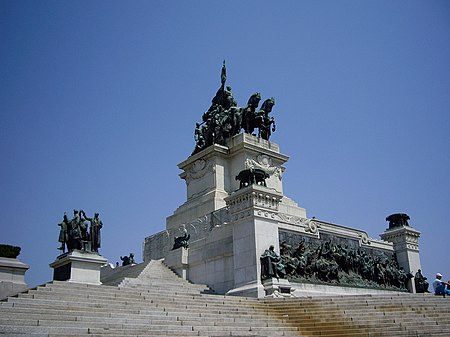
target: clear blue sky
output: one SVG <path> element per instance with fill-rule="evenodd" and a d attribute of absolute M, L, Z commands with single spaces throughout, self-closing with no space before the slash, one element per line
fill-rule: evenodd
<path fill-rule="evenodd" d="M 0 159 L 0 242 L 23 247 L 19 259 L 31 265 L 25 279 L 31 287 L 52 280 L 52 269 L 48 266 L 58 255 L 58 223 L 65 211 L 71 216 L 73 208 L 84 209 L 89 216 L 98 211 L 103 222 L 101 254 L 113 263 L 133 251 L 141 262 L 143 238 L 165 229 L 165 220 L 186 198 L 185 183 L 178 176 L 177 164 L 189 156 L 194 146 L 193 131 L 220 84 L 220 69 L 223 59 L 227 60 L 228 79 L 239 105 L 244 105 L 253 92 L 260 91 L 263 99 L 273 96 L 277 99 L 273 112 L 278 128 L 271 139 L 280 145 L 281 152 L 290 156 L 284 178 L 284 192 L 308 210 L 308 216 L 367 231 L 370 237 L 377 238 L 387 227 L 385 216 L 402 211 L 410 215 L 412 226 L 422 232 L 420 243 L 423 272 L 430 280 L 438 270 L 450 279 L 448 252 L 450 193 L 450 1 L 142 1 L 8 1 L 0 0 Z"/>

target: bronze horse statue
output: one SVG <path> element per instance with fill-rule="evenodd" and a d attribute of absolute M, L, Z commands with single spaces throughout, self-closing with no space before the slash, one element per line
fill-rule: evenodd
<path fill-rule="evenodd" d="M 270 112 L 275 104 L 275 99 L 272 97 L 264 101 L 261 107 L 260 111 L 255 111 L 258 105 L 261 98 L 260 94 L 257 92 L 250 97 L 248 101 L 247 107 L 242 109 L 242 127 L 246 133 L 252 134 L 257 127 L 258 129 L 258 137 L 268 140 L 271 134 L 271 125 L 272 127 L 272 131 L 275 131 L 275 123 L 274 119 L 269 117 Z"/>
<path fill-rule="evenodd" d="M 268 140 L 272 132 L 276 130 L 275 121 L 273 117 L 269 117 L 270 112 L 275 104 L 275 100 L 272 96 L 271 98 L 265 100 L 262 105 L 260 111 L 259 111 L 256 119 L 259 123 L 258 127 L 259 131 L 258 133 L 258 137 Z"/>
<path fill-rule="evenodd" d="M 255 92 L 249 99 L 247 105 L 244 109 L 243 107 L 242 116 L 242 127 L 246 133 L 252 134 L 254 130 L 254 129 L 258 127 L 256 108 L 257 108 L 259 103 L 261 99 L 261 96 L 259 92 Z"/>

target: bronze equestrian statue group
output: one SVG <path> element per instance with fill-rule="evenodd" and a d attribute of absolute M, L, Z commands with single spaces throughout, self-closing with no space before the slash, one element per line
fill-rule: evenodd
<path fill-rule="evenodd" d="M 221 85 L 213 99 L 210 108 L 203 114 L 201 123 L 196 123 L 194 134 L 196 145 L 192 155 L 197 153 L 213 144 L 225 145 L 227 140 L 233 136 L 240 133 L 242 129 L 246 133 L 255 135 L 255 129 L 258 129 L 257 137 L 267 140 L 276 129 L 275 121 L 273 117 L 269 116 L 275 103 L 275 99 L 272 97 L 264 101 L 259 110 L 257 110 L 261 97 L 259 92 L 254 93 L 249 99 L 245 107 L 238 107 L 237 103 L 233 96 L 230 85 L 225 87 L 226 77 L 226 67 L 224 61 L 221 72 Z"/>

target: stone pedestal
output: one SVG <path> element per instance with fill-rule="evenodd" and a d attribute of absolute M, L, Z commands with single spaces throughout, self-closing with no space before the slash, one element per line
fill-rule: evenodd
<path fill-rule="evenodd" d="M 58 256 L 54 262 L 50 264 L 50 267 L 54 269 L 54 273 L 53 280 L 74 282 L 78 283 L 93 284 L 100 285 L 100 272 L 101 266 L 108 262 L 106 261 L 108 260 L 96 253 L 85 252 L 85 251 L 74 250 L 74 251 Z"/>
<path fill-rule="evenodd" d="M 279 252 L 278 215 L 279 203 L 282 198 L 282 194 L 272 189 L 258 185 L 251 185 L 237 191 L 225 199 L 229 209 L 232 221 L 233 231 L 233 247 L 234 279 L 235 287 L 226 294 L 251 297 L 265 297 L 265 292 L 261 282 L 261 270 L 260 257 L 267 248 L 271 245 L 275 246 L 275 251 Z"/>
<path fill-rule="evenodd" d="M 28 287 L 24 279 L 25 272 L 29 269 L 28 265 L 20 261 L 16 258 L 12 258 L 0 257 L 0 300 L 8 298 L 6 297 L 15 295 L 20 292 L 26 291 Z"/>
<path fill-rule="evenodd" d="M 381 239 L 392 243 L 400 267 L 402 267 L 406 273 L 411 273 L 413 276 L 421 267 L 419 252 L 419 240 L 421 232 L 409 226 L 401 226 L 387 229 L 384 233 L 380 235 Z M 411 278 L 408 282 L 408 291 L 415 293 L 415 287 L 414 278 Z"/>
<path fill-rule="evenodd" d="M 270 278 L 272 279 L 267 279 L 262 282 L 266 297 L 294 297 L 292 294 L 292 287 L 289 281 L 286 279 Z"/>
<path fill-rule="evenodd" d="M 177 165 L 183 171 L 179 176 L 186 181 L 187 189 L 187 201 L 176 210 L 173 215 L 168 217 L 166 225 L 167 230 L 176 229 L 183 223 L 189 222 L 226 206 L 225 198 L 239 188 L 239 182 L 235 178 L 242 170 L 250 168 L 258 168 L 263 170 L 271 176 L 266 180 L 267 185 L 282 194 L 283 190 L 282 183 L 283 164 L 287 161 L 288 157 L 280 153 L 278 145 L 263 139 L 245 133 L 241 133 L 229 139 L 226 146 L 214 144 Z"/>
<path fill-rule="evenodd" d="M 167 253 L 164 259 L 164 264 L 170 268 L 182 278 L 187 281 L 188 277 L 188 264 L 189 248 L 180 247 L 180 248 L 171 251 Z"/>

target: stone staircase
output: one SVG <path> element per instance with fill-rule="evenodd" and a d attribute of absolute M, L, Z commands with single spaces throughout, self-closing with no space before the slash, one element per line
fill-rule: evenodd
<path fill-rule="evenodd" d="M 282 319 L 289 326 L 298 327 L 300 333 L 304 336 L 331 336 L 335 337 L 364 336 L 406 336 L 410 337 L 427 336 L 450 336 L 450 299 L 427 294 L 407 294 L 397 293 L 393 295 L 355 295 L 319 297 L 298 299 L 292 298 L 278 299 L 266 299 L 260 300 L 267 305 L 268 312 L 273 316 Z"/>
<path fill-rule="evenodd" d="M 198 284 L 193 284 L 181 278 L 175 273 L 160 261 L 152 260 L 151 261 L 142 263 L 144 266 L 136 277 L 124 277 L 118 285 L 119 288 L 137 288 L 142 289 L 167 288 L 182 291 L 187 287 L 189 290 L 206 294 L 212 294 L 215 292 L 206 285 Z M 136 265 L 138 268 L 140 265 Z"/>
<path fill-rule="evenodd" d="M 101 272 L 101 280 L 102 284 L 106 285 L 117 286 L 126 278 L 137 278 L 142 272 L 149 263 L 150 262 L 143 262 L 143 263 L 124 266 L 119 266 L 113 269 L 108 266 L 102 267 Z"/>
<path fill-rule="evenodd" d="M 195 285 L 181 279 L 159 261 L 152 261 L 136 268 L 132 277 L 122 277 L 115 279 L 116 286 L 100 285 L 89 285 L 55 281 L 20 294 L 0 303 L 0 335 L 11 336 L 53 337 L 88 336 L 108 337 L 119 336 L 207 336 L 212 337 L 235 336 L 334 336 L 338 337 L 365 336 L 450 336 L 450 299 L 426 294 L 405 294 L 368 296 L 343 296 L 304 298 L 275 298 L 259 299 L 216 295 L 205 285 Z"/>

